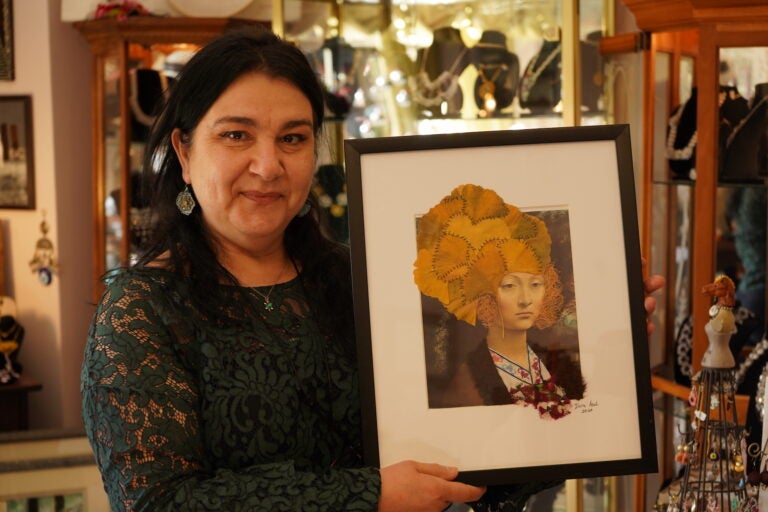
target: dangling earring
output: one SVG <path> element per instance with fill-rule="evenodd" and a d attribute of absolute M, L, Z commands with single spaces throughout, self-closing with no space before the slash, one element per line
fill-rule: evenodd
<path fill-rule="evenodd" d="M 176 204 L 178 209 L 183 215 L 188 216 L 192 213 L 196 205 L 196 203 L 189 189 L 189 185 L 186 183 L 184 188 L 177 196 L 176 200 Z"/>
<path fill-rule="evenodd" d="M 309 201 L 306 201 L 303 205 L 299 212 L 298 211 L 297 217 L 304 217 L 308 214 L 311 209 L 311 205 Z"/>

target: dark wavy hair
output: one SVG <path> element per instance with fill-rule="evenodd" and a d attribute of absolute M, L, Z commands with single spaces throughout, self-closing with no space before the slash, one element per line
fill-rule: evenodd
<path fill-rule="evenodd" d="M 144 197 L 148 197 L 153 213 L 153 229 L 136 264 L 140 268 L 162 258 L 166 268 L 185 277 L 189 283 L 190 301 L 209 319 L 219 318 L 224 293 L 220 284 L 238 285 L 237 279 L 220 264 L 215 255 L 214 241 L 205 228 L 199 206 L 189 216 L 181 215 L 175 204 L 176 195 L 185 187 L 180 163 L 171 143 L 171 133 L 178 128 L 185 135 L 192 136 L 201 119 L 223 92 L 237 79 L 247 73 L 260 73 L 287 81 L 297 87 L 308 99 L 313 111 L 315 135 L 318 141 L 322 129 L 324 109 L 323 91 L 314 72 L 303 53 L 296 47 L 263 28 L 252 26 L 233 30 L 215 39 L 196 53 L 179 73 L 168 98 L 158 114 L 147 144 L 143 169 Z M 351 334 L 349 278 L 348 249 L 331 238 L 321 222 L 316 198 L 310 193 L 309 202 L 313 206 L 308 215 L 294 218 L 285 229 L 284 242 L 287 253 L 301 270 L 300 276 L 310 303 L 320 310 L 315 313 L 320 323 L 334 332 L 343 328 L 342 336 Z"/>

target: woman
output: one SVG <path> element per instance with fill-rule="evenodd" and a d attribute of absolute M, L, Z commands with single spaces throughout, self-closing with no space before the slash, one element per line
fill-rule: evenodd
<path fill-rule="evenodd" d="M 437 407 L 518 403 L 535 407 L 542 417 L 558 419 L 570 413 L 570 400 L 582 397 L 584 389 L 575 349 L 558 353 L 558 359 L 551 359 L 555 372 L 529 344 L 528 333 L 532 328 L 545 329 L 557 321 L 563 306 L 563 296 L 559 276 L 552 261 L 550 233 L 542 220 L 505 203 L 495 192 L 476 185 L 468 184 L 458 187 L 420 219 L 417 241 L 418 254 L 414 272 L 415 282 L 423 294 L 437 300 L 457 321 L 475 326 L 479 321 L 485 328 L 479 341 L 466 341 L 466 335 L 439 342 L 452 348 L 452 360 L 440 377 L 430 384 L 430 406 Z M 458 329 L 454 321 L 451 328 L 440 331 L 445 335 Z M 471 346 L 463 351 L 456 345 Z"/>
<path fill-rule="evenodd" d="M 89 334 L 82 375 L 83 415 L 113 510 L 329 510 L 442 510 L 450 503 L 477 500 L 485 489 L 454 482 L 456 468 L 408 460 L 382 469 L 362 466 L 359 402 L 353 340 L 347 251 L 323 236 L 319 228 L 315 199 L 309 196 L 323 116 L 322 90 L 301 51 L 267 32 L 250 30 L 225 35 L 198 52 L 181 72 L 148 142 L 144 172 L 151 178 L 156 226 L 145 253 L 134 267 L 110 275 Z"/>
<path fill-rule="evenodd" d="M 150 178 L 155 227 L 142 258 L 131 268 L 112 273 L 90 329 L 82 375 L 83 415 L 113 510 L 439 511 L 451 503 L 478 500 L 485 489 L 456 482 L 457 468 L 406 460 L 381 469 L 362 466 L 360 411 L 354 351 L 348 252 L 320 232 L 315 198 L 309 195 L 323 115 L 322 90 L 301 51 L 270 33 L 251 29 L 224 35 L 198 52 L 180 73 L 147 144 L 144 174 Z M 486 492 L 481 511 L 516 498 L 520 503 L 541 484 Z"/>

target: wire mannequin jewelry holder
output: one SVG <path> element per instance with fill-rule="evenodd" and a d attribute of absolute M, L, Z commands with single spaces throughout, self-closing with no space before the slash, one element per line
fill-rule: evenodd
<path fill-rule="evenodd" d="M 731 279 L 723 274 L 701 291 L 710 295 L 716 300 L 709 312 L 711 318 L 704 328 L 710 343 L 701 361 L 702 370 L 693 378 L 689 402 L 693 410 L 690 439 L 682 448 L 689 454 L 679 495 L 675 501 L 670 501 L 667 512 L 731 512 L 751 509 L 744 507 L 748 501 L 746 486 L 746 455 L 743 441 L 744 429 L 739 425 L 735 404 L 735 361 L 729 347 L 730 338 L 736 330 L 733 312 L 735 287 Z"/>

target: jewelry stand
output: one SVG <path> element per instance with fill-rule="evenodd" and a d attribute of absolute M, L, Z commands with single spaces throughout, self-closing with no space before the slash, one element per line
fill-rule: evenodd
<path fill-rule="evenodd" d="M 717 297 L 717 302 L 710 310 L 710 320 L 704 327 L 710 343 L 702 359 L 702 371 L 692 379 L 691 394 L 689 400 L 693 410 L 691 438 L 678 449 L 685 454 L 683 461 L 687 463 L 679 495 L 671 500 L 667 512 L 728 512 L 753 510 L 745 507 L 748 501 L 746 482 L 744 428 L 739 424 L 735 404 L 735 361 L 728 344 L 736 329 L 733 311 L 735 286 L 727 276 L 719 276 L 714 283 L 706 286 L 703 291 Z"/>

